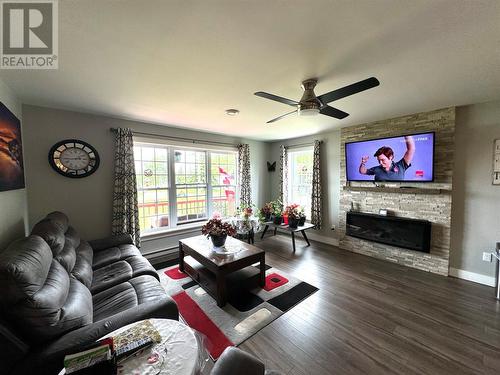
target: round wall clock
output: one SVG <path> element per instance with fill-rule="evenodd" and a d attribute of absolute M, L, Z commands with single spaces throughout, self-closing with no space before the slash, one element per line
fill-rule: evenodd
<path fill-rule="evenodd" d="M 48 157 L 50 164 L 55 171 L 64 176 L 72 178 L 80 178 L 88 176 L 95 172 L 99 166 L 100 161 L 99 156 L 95 148 L 89 144 L 83 141 L 74 139 L 67 139 L 57 143 L 50 149 Z"/>

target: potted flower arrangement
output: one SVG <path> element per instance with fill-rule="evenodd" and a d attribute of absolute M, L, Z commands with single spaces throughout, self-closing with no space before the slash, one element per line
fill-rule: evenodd
<path fill-rule="evenodd" d="M 298 225 L 301 226 L 305 225 L 306 217 L 303 207 L 301 207 L 299 213 L 299 221 Z"/>
<path fill-rule="evenodd" d="M 259 217 L 262 222 L 268 222 L 271 220 L 271 216 L 273 212 L 273 207 L 272 202 L 268 202 L 260 209 L 259 213 Z"/>
<path fill-rule="evenodd" d="M 227 236 L 235 236 L 236 232 L 235 228 L 230 224 L 221 220 L 220 217 L 215 216 L 206 223 L 206 224 L 202 226 L 202 234 L 203 234 L 210 238 L 212 242 L 215 247 L 220 247 L 224 246 Z"/>
<path fill-rule="evenodd" d="M 284 211 L 284 215 L 287 215 L 288 219 L 288 224 L 290 228 L 297 228 L 299 223 L 300 215 L 300 206 L 297 204 L 292 204 L 288 206 L 287 206 Z"/>
<path fill-rule="evenodd" d="M 280 200 L 277 200 L 270 202 L 270 204 L 272 208 L 272 215 L 274 218 L 273 220 L 274 224 L 278 225 L 282 223 L 282 215 L 283 205 L 281 201 Z"/>

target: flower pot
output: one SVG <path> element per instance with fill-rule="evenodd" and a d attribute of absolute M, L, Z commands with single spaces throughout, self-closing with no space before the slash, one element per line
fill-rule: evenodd
<path fill-rule="evenodd" d="M 304 225 L 306 220 L 306 216 L 301 216 L 299 220 L 299 221 L 298 225 L 301 226 L 303 226 Z"/>
<path fill-rule="evenodd" d="M 274 224 L 279 225 L 282 223 L 282 217 L 280 216 L 275 216 L 273 222 Z"/>
<path fill-rule="evenodd" d="M 288 218 L 288 224 L 290 228 L 294 229 L 298 227 L 299 223 L 299 219 L 297 218 Z"/>
<path fill-rule="evenodd" d="M 225 243 L 227 238 L 227 235 L 222 235 L 218 236 L 214 235 L 210 235 L 211 240 L 215 248 L 216 247 L 220 247 L 224 246 Z"/>

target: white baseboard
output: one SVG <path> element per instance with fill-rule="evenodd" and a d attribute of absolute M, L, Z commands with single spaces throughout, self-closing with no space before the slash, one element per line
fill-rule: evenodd
<path fill-rule="evenodd" d="M 495 277 L 492 277 L 472 272 L 453 268 L 449 268 L 449 275 L 458 278 L 470 281 L 489 286 L 494 287 L 495 285 Z"/>

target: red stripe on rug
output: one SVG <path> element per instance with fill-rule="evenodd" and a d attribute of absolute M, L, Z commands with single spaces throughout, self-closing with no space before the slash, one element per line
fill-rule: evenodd
<path fill-rule="evenodd" d="M 264 288 L 266 291 L 270 291 L 276 288 L 289 282 L 290 281 L 286 278 L 276 273 L 272 273 L 272 274 L 267 275 Z"/>
<path fill-rule="evenodd" d="M 227 347 L 234 345 L 197 304 L 186 292 L 182 292 L 172 297 L 177 304 L 179 311 L 183 318 L 190 327 L 204 334 L 208 338 L 207 349 L 214 360 L 218 359 L 218 358 Z"/>
<path fill-rule="evenodd" d="M 180 271 L 178 266 L 169 270 L 164 271 L 165 274 L 172 279 L 176 279 L 175 280 L 184 278 L 188 276 L 187 274 Z"/>

